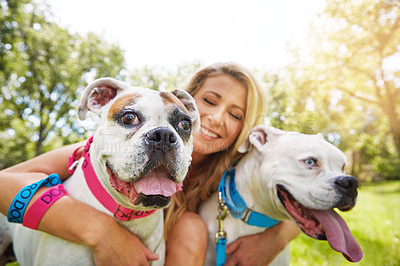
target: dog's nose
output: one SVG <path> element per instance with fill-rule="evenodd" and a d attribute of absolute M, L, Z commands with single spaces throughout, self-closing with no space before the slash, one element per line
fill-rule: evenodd
<path fill-rule="evenodd" d="M 350 196 L 354 196 L 357 195 L 357 189 L 359 185 L 358 181 L 355 177 L 351 176 L 340 176 L 335 179 L 335 183 L 337 187 L 337 188 L 344 192 Z"/>
<path fill-rule="evenodd" d="M 148 141 L 150 148 L 154 148 L 158 150 L 160 150 L 164 152 L 168 151 L 174 147 L 177 143 L 177 138 L 175 134 L 168 128 L 164 127 L 160 127 L 152 130 L 146 133 L 146 137 Z"/>

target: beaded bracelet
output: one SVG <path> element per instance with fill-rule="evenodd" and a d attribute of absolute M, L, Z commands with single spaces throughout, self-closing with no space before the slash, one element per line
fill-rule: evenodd
<path fill-rule="evenodd" d="M 40 186 L 52 187 L 58 184 L 62 184 L 58 174 L 52 174 L 41 180 L 30 185 L 26 186 L 19 191 L 13 200 L 9 208 L 7 216 L 9 222 L 18 223 L 22 223 L 25 211 L 27 207 L 33 196 Z"/>
<path fill-rule="evenodd" d="M 33 203 L 27 211 L 23 219 L 23 225 L 36 230 L 43 216 L 50 207 L 59 199 L 63 196 L 67 194 L 62 183 L 51 188 L 44 193 Z"/>

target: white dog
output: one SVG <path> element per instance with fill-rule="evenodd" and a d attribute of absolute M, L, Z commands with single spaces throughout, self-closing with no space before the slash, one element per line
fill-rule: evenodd
<path fill-rule="evenodd" d="M 343 220 L 332 208 L 337 208 L 343 211 L 349 210 L 355 205 L 358 183 L 357 179 L 344 173 L 344 168 L 346 161 L 345 155 L 337 148 L 323 139 L 321 135 L 308 135 L 295 132 L 287 132 L 263 125 L 253 128 L 245 144 L 240 148 L 240 152 L 248 152 L 238 163 L 234 171 L 228 172 L 227 178 L 223 178 L 219 190 L 223 192 L 227 204 L 233 206 L 234 215 L 242 216 L 240 220 L 228 215 L 223 221 L 223 227 L 227 234 L 228 243 L 233 241 L 242 236 L 262 232 L 265 228 L 248 225 L 244 221 L 256 220 L 260 216 L 269 223 L 290 219 L 294 220 L 304 233 L 316 239 L 327 240 L 333 249 L 340 252 L 350 261 L 356 262 L 362 258 L 362 251 Z M 215 265 L 216 259 L 216 244 L 215 233 L 218 228 L 217 212 L 218 208 L 218 192 L 200 206 L 200 214 L 208 225 L 209 237 L 206 265 Z M 289 265 L 289 249 L 285 248 L 273 261 L 272 265 Z M 238 213 L 235 207 L 237 195 L 241 195 L 243 201 L 237 208 L 243 208 L 243 213 Z"/>
<path fill-rule="evenodd" d="M 192 133 L 197 131 L 200 125 L 199 116 L 194 100 L 187 92 L 180 90 L 169 93 L 134 87 L 122 82 L 109 78 L 103 78 L 95 81 L 85 89 L 79 108 L 79 117 L 84 120 L 88 109 L 100 116 L 98 127 L 93 138 L 93 143 L 88 142 L 86 149 L 74 173 L 64 184 L 66 191 L 75 198 L 117 218 L 119 223 L 138 236 L 145 245 L 158 254 L 160 259 L 152 264 L 156 265 L 164 265 L 165 245 L 163 237 L 163 213 L 161 209 L 168 206 L 172 195 L 180 189 L 191 161 L 192 145 Z M 44 233 L 26 228 L 19 224 L 8 223 L 9 232 L 13 240 L 14 249 L 18 262 L 22 265 L 95 265 L 89 248 L 69 242 Z M 6 241 L 9 237 L 2 231 L 0 242 L 0 248 L 7 245 Z M 88 177 L 90 163 L 97 177 Z M 94 185 L 98 187 L 93 190 L 102 190 L 92 193 Z M 4 230 L 4 218 L 0 228 Z"/>

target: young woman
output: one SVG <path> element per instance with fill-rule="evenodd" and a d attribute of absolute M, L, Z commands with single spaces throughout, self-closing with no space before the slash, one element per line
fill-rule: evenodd
<path fill-rule="evenodd" d="M 207 246 L 208 231 L 204 222 L 197 213 L 200 203 L 209 197 L 217 188 L 220 179 L 225 169 L 242 156 L 236 152 L 252 127 L 264 121 L 266 102 L 263 93 L 253 77 L 245 68 L 233 63 L 217 63 L 202 69 L 195 74 L 185 88 L 194 98 L 197 104 L 201 120 L 201 129 L 194 136 L 193 160 L 184 184 L 183 191 L 174 196 L 170 207 L 166 210 L 165 221 L 167 248 L 166 265 L 203 265 Z M 69 196 L 65 196 L 55 203 L 45 214 L 39 225 L 39 229 L 70 241 L 85 245 L 91 249 L 97 265 L 147 265 L 149 261 L 157 259 L 157 255 L 148 250 L 138 239 L 116 223 L 113 218 L 75 200 Z M 68 158 L 75 149 L 84 143 L 79 143 L 52 151 L 0 172 L 0 212 L 6 214 L 13 198 L 22 187 L 43 178 L 52 173 L 58 173 L 62 179 L 68 178 Z M 284 248 L 289 241 L 297 236 L 298 230 L 292 222 L 284 222 L 266 230 L 260 234 L 243 237 L 228 246 L 227 253 L 232 255 L 225 265 L 247 264 L 266 265 Z M 40 195 L 45 189 L 41 188 L 35 195 Z"/>

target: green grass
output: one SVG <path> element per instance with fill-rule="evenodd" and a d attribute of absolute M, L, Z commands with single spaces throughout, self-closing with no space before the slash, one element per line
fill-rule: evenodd
<path fill-rule="evenodd" d="M 6 266 L 20 266 L 18 262 L 9 262 L 11 263 L 7 263 Z"/>
<path fill-rule="evenodd" d="M 362 186 L 359 191 L 359 196 L 358 201 L 354 209 L 349 212 L 344 213 L 339 211 L 340 215 L 345 219 L 351 231 L 363 250 L 364 256 L 360 262 L 356 263 L 350 263 L 339 253 L 331 249 L 327 241 L 317 241 L 303 234 L 297 237 L 291 244 L 291 265 L 295 266 L 300 265 L 327 265 L 331 266 L 341 265 L 396 266 L 400 266 L 400 183 L 395 181 L 390 181 L 377 184 Z"/>

